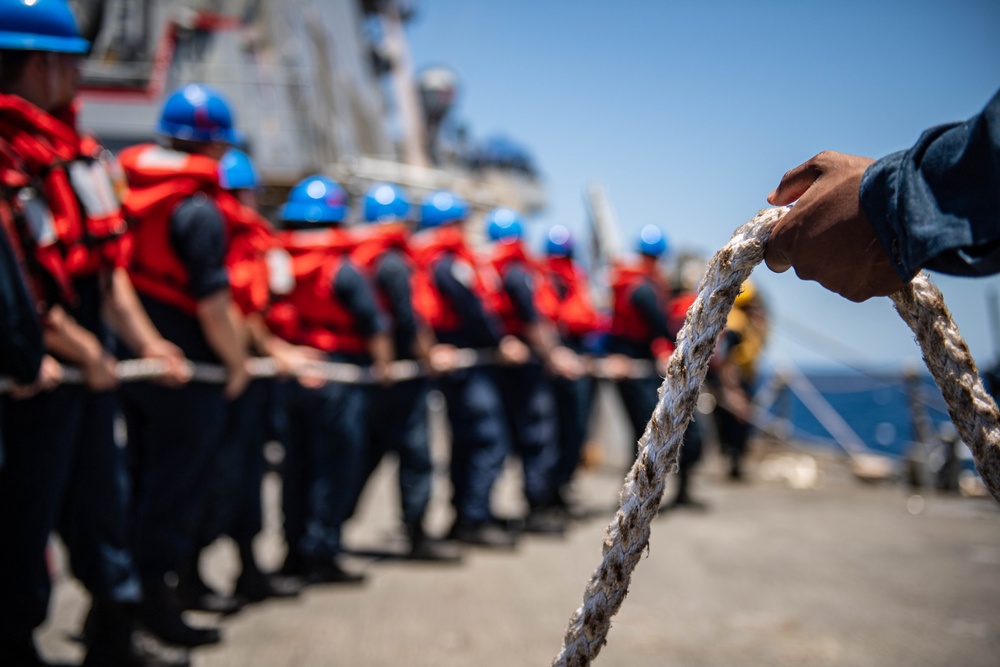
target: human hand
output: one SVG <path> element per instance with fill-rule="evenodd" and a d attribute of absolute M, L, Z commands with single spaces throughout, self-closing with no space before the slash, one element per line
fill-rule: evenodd
<path fill-rule="evenodd" d="M 781 273 L 793 267 L 799 278 L 814 281 L 852 301 L 860 302 L 874 296 L 885 296 L 904 288 L 861 206 L 859 194 L 861 179 L 872 159 L 829 151 L 825 151 L 784 174 L 777 188 L 766 199 L 773 205 L 786 205 L 796 202 L 794 207 L 779 220 L 772 231 L 765 250 L 765 262 L 770 270 Z"/>
<path fill-rule="evenodd" d="M 96 392 L 110 391 L 118 386 L 119 381 L 117 375 L 117 361 L 112 355 L 102 350 L 99 356 L 81 366 L 84 382 L 89 389 Z"/>
<path fill-rule="evenodd" d="M 458 350 L 454 345 L 437 343 L 433 345 L 428 352 L 428 366 L 432 375 L 436 375 L 445 374 L 452 371 L 458 366 L 459 356 Z"/>
<path fill-rule="evenodd" d="M 584 374 L 585 368 L 583 363 L 579 356 L 573 350 L 561 345 L 554 348 L 551 353 L 548 360 L 547 366 L 551 373 L 569 380 L 577 380 Z"/>
<path fill-rule="evenodd" d="M 617 381 L 625 379 L 630 376 L 632 365 L 632 359 L 622 354 L 613 353 L 605 357 L 602 362 L 603 370 L 607 377 L 612 380 Z"/>
<path fill-rule="evenodd" d="M 245 360 L 243 363 L 227 367 L 228 374 L 228 378 L 224 388 L 224 397 L 228 400 L 234 400 L 240 396 L 245 390 L 251 380 L 251 377 Z"/>
<path fill-rule="evenodd" d="M 146 345 L 142 350 L 140 356 L 145 359 L 156 359 L 164 364 L 163 374 L 155 381 L 167 387 L 178 387 L 184 385 L 190 380 L 192 373 L 191 365 L 187 361 L 182 350 L 171 342 L 160 337 Z"/>
<path fill-rule="evenodd" d="M 499 344 L 499 351 L 501 363 L 512 365 L 522 365 L 526 363 L 530 360 L 531 352 L 529 348 L 525 343 L 515 336 L 507 335 L 502 338 Z"/>
<path fill-rule="evenodd" d="M 43 391 L 50 391 L 56 388 L 63 381 L 63 368 L 57 360 L 48 355 L 43 355 L 38 375 L 34 382 L 27 385 L 13 384 L 10 390 L 11 397 L 17 400 L 23 400 L 31 397 Z"/>

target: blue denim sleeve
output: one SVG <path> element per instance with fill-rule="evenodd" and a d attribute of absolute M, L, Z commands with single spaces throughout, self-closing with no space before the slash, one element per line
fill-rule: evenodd
<path fill-rule="evenodd" d="M 871 165 L 865 172 L 860 189 L 860 200 L 879 240 L 891 259 L 899 276 L 906 282 L 922 268 L 954 275 L 981 276 L 1000 272 L 1000 94 L 999 90 L 980 114 L 963 123 L 944 125 L 927 130 L 912 148 L 887 156 Z"/>

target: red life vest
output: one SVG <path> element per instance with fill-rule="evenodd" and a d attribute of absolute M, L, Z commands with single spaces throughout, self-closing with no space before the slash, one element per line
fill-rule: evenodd
<path fill-rule="evenodd" d="M 545 259 L 542 265 L 545 279 L 548 289 L 540 296 L 540 308 L 553 313 L 552 319 L 556 322 L 562 335 L 572 337 L 582 337 L 594 332 L 599 326 L 599 319 L 590 297 L 586 277 L 570 257 L 551 256 Z M 554 299 L 554 303 L 550 304 L 543 303 L 548 299 Z"/>
<path fill-rule="evenodd" d="M 291 293 L 277 300 L 268 311 L 267 322 L 277 335 L 294 344 L 307 345 L 330 353 L 363 354 L 368 351 L 368 338 L 358 331 L 354 315 L 340 302 L 333 290 L 334 279 L 355 246 L 355 241 L 345 230 L 329 229 L 321 231 L 279 231 L 277 237 L 291 258 L 295 285 Z"/>
<path fill-rule="evenodd" d="M 57 117 L 14 95 L 0 95 L 0 177 L 12 212 L 26 230 L 21 240 L 37 264 L 59 284 L 64 298 L 73 300 L 68 279 L 92 275 L 105 268 L 123 265 L 125 260 L 122 245 L 126 227 L 118 201 L 123 189 L 112 156 L 91 137 L 80 135 L 75 128 L 75 108 L 68 107 Z"/>
<path fill-rule="evenodd" d="M 136 291 L 178 308 L 191 315 L 196 314 L 197 304 L 190 288 L 190 280 L 185 267 L 173 249 L 170 237 L 170 219 L 177 206 L 184 200 L 197 194 L 204 194 L 215 203 L 223 219 L 228 268 L 233 239 L 252 232 L 247 229 L 250 225 L 245 209 L 235 197 L 220 187 L 218 179 L 218 162 L 206 156 L 178 152 L 152 144 L 131 146 L 121 152 L 120 159 L 130 186 L 123 206 L 131 224 L 130 235 L 131 244 L 128 270 Z"/>
<path fill-rule="evenodd" d="M 419 320 L 427 321 L 426 313 L 420 310 L 433 300 L 433 295 L 425 293 L 431 289 L 430 283 L 418 268 L 411 248 L 409 231 L 403 223 L 381 223 L 367 226 L 356 230 L 355 235 L 357 245 L 351 254 L 352 261 L 370 276 L 374 277 L 375 265 L 385 253 L 394 250 L 400 253 L 410 272 L 410 289 L 414 310 Z M 385 312 L 391 313 L 386 296 L 378 289 L 380 302 Z"/>
<path fill-rule="evenodd" d="M 429 229 L 414 237 L 411 247 L 418 269 L 416 280 L 420 283 L 420 288 L 414 291 L 415 307 L 435 332 L 455 332 L 460 328 L 461 321 L 450 302 L 441 295 L 434 282 L 433 271 L 436 263 L 447 255 L 453 255 L 457 261 L 467 266 L 471 275 L 470 289 L 480 300 L 488 311 L 491 307 L 490 291 L 483 277 L 483 269 L 477 256 L 467 247 L 460 225 L 445 225 L 440 227 Z"/>
<path fill-rule="evenodd" d="M 541 270 L 533 259 L 528 256 L 521 241 L 508 243 L 500 242 L 494 245 L 491 263 L 499 279 L 500 287 L 491 294 L 494 307 L 503 324 L 505 333 L 513 335 L 522 335 L 524 328 L 524 323 L 518 315 L 509 295 L 503 287 L 502 282 L 509 270 L 515 265 L 520 265 L 529 274 L 534 292 L 532 296 L 536 310 L 541 317 L 553 320 L 557 317 L 558 303 L 551 286 L 543 277 Z"/>
<path fill-rule="evenodd" d="M 651 269 L 641 266 L 631 266 L 619 265 L 612 268 L 612 308 L 611 335 L 634 344 L 648 345 L 655 357 L 664 357 L 673 351 L 673 343 L 664 337 L 655 337 L 642 313 L 632 304 L 631 298 L 635 290 L 642 284 L 648 284 L 652 286 L 661 308 L 666 316 L 669 300 L 668 296 Z"/>
<path fill-rule="evenodd" d="M 233 299 L 244 315 L 252 313 L 265 313 L 271 301 L 271 285 L 268 258 L 270 253 L 283 252 L 275 232 L 269 221 L 247 206 L 241 206 L 241 224 L 233 230 L 225 260 Z"/>

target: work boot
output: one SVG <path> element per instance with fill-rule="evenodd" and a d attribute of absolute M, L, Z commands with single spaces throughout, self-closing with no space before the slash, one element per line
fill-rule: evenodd
<path fill-rule="evenodd" d="M 507 529 L 499 523 L 494 521 L 465 522 L 456 520 L 448 534 L 449 539 L 467 544 L 481 547 L 513 550 L 517 544 L 517 537 L 515 533 Z"/>
<path fill-rule="evenodd" d="M 245 604 L 245 600 L 234 596 L 228 596 L 212 589 L 202 578 L 199 570 L 197 557 L 178 575 L 177 596 L 182 609 L 203 611 L 225 615 L 231 615 L 237 613 Z"/>
<path fill-rule="evenodd" d="M 286 598 L 298 596 L 304 584 L 301 578 L 274 573 L 266 574 L 254 566 L 248 569 L 245 567 L 237 580 L 234 591 L 235 595 L 249 603 L 254 603 L 273 598 Z"/>
<path fill-rule="evenodd" d="M 352 572 L 344 569 L 333 556 L 322 558 L 306 559 L 304 580 L 308 584 L 328 584 L 359 585 L 365 582 L 366 578 L 364 574 Z"/>
<path fill-rule="evenodd" d="M 417 523 L 407 526 L 407 534 L 410 545 L 406 557 L 411 560 L 444 563 L 459 563 L 462 559 L 461 553 L 454 544 L 431 538 L 426 534 L 421 524 Z"/>
<path fill-rule="evenodd" d="M 82 667 L 190 667 L 190 660 L 186 651 L 161 645 L 151 636 L 143 636 L 136 630 L 134 618 L 138 610 L 135 606 L 105 600 L 93 602 L 86 624 L 87 652 Z"/>
<path fill-rule="evenodd" d="M 525 518 L 523 526 L 524 532 L 538 534 L 554 536 L 563 536 L 566 530 L 567 522 L 565 515 L 553 507 L 531 509 Z"/>
<path fill-rule="evenodd" d="M 0 638 L 0 665 L 7 667 L 44 667 L 48 664 L 42 660 L 37 651 L 31 633 L 18 639 Z"/>
<path fill-rule="evenodd" d="M 166 643 L 189 648 L 218 643 L 221 639 L 221 634 L 217 628 L 194 627 L 187 624 L 182 617 L 182 608 L 177 599 L 176 591 L 164 582 L 158 582 L 144 587 L 144 598 L 139 607 L 139 621 L 144 628 Z"/>

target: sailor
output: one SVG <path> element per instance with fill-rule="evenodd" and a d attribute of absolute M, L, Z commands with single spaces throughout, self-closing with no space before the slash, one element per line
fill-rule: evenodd
<path fill-rule="evenodd" d="M 728 477 L 734 481 L 743 479 L 743 465 L 751 426 L 753 387 L 756 380 L 756 365 L 767 337 L 767 313 L 762 299 L 753 283 L 748 279 L 743 284 L 727 319 L 726 328 L 721 335 L 706 380 L 706 385 L 712 388 L 717 404 L 714 415 L 720 442 L 729 462 Z"/>
<path fill-rule="evenodd" d="M 0 530 L 6 545 L 0 552 L 0 664 L 41 664 L 31 641 L 32 630 L 45 619 L 50 586 L 44 551 L 51 530 L 57 527 L 70 555 L 70 566 L 92 595 L 92 605 L 86 629 L 89 645 L 86 664 L 148 664 L 134 640 L 132 611 L 140 596 L 139 579 L 126 541 L 125 462 L 113 434 L 116 374 L 105 317 L 133 355 L 162 361 L 172 384 L 186 379 L 182 352 L 160 335 L 140 306 L 124 268 L 123 236 L 126 226 L 120 210 L 111 155 L 93 139 L 77 130 L 75 102 L 80 58 L 90 46 L 81 36 L 68 6 L 63 0 L 7 1 L 0 3 L 0 124 L 5 206 L 12 216 L 27 262 L 34 267 L 35 286 L 44 311 L 47 350 L 58 360 L 80 366 L 86 386 L 64 386 L 38 394 L 7 411 L 4 436 L 7 460 L 0 474 Z M 173 664 L 187 663 L 181 656 Z"/>
<path fill-rule="evenodd" d="M 521 460 L 524 472 L 524 492 L 528 505 L 524 528 L 527 532 L 561 534 L 565 528 L 565 516 L 556 510 L 557 488 L 554 484 L 553 470 L 559 458 L 556 411 L 550 376 L 575 380 L 583 375 L 583 366 L 576 354 L 560 344 L 557 330 L 552 321 L 556 312 L 554 295 L 547 295 L 552 288 L 543 278 L 534 258 L 528 256 L 524 241 L 524 226 L 519 212 L 506 207 L 492 209 L 486 216 L 487 234 L 492 243 L 491 263 L 499 279 L 498 289 L 493 291 L 494 307 L 500 318 L 504 335 L 516 337 L 531 350 L 533 358 L 529 363 L 498 368 L 499 385 L 515 452 Z M 541 310 L 540 303 L 548 304 L 547 313 Z"/>
<path fill-rule="evenodd" d="M 418 265 L 430 288 L 421 294 L 429 301 L 418 309 L 426 315 L 438 341 L 460 348 L 472 348 L 488 354 L 496 352 L 502 361 L 524 363 L 531 352 L 514 336 L 504 336 L 490 302 L 490 297 L 479 261 L 464 239 L 463 224 L 469 213 L 468 203 L 451 192 L 437 191 L 428 195 L 421 204 L 420 230 L 414 237 L 413 246 Z M 448 536 L 457 541 L 475 545 L 510 549 L 516 546 L 517 534 L 491 511 L 490 496 L 510 447 L 510 436 L 498 387 L 495 368 L 479 365 L 449 373 L 439 379 L 439 386 L 446 399 L 452 436 L 451 473 L 455 519 Z"/>
<path fill-rule="evenodd" d="M 611 280 L 612 292 L 612 318 L 610 335 L 608 339 L 608 372 L 617 378 L 616 384 L 631 424 L 634 444 L 633 459 L 638 453 L 638 442 L 656 406 L 662 371 L 674 347 L 674 335 L 667 322 L 672 300 L 669 283 L 659 261 L 668 253 L 666 237 L 660 228 L 650 224 L 641 229 L 636 243 L 637 261 L 631 264 L 620 264 L 614 267 Z M 679 465 L 677 493 L 668 505 L 703 506 L 688 495 L 689 475 L 701 452 L 701 438 L 698 424 L 693 420 L 685 432 Z"/>
<path fill-rule="evenodd" d="M 325 382 L 308 376 L 286 385 L 283 445 L 285 449 L 283 490 L 284 502 L 284 530 L 289 549 L 282 570 L 283 574 L 303 577 L 307 583 L 361 583 L 365 576 L 341 567 L 342 527 L 353 513 L 355 498 L 362 484 L 373 387 L 356 384 Z M 294 186 L 279 213 L 282 229 L 278 236 L 291 257 L 294 289 L 270 308 L 269 322 L 273 330 L 288 342 L 318 349 L 327 361 L 370 366 L 375 377 L 383 380 L 393 353 L 388 318 L 380 307 L 373 287 L 349 257 L 354 241 L 343 225 L 347 213 L 346 194 L 339 184 L 322 175 L 308 177 Z"/>
<path fill-rule="evenodd" d="M 250 382 L 243 394 L 229 403 L 222 442 L 217 454 L 209 504 L 198 543 L 200 548 L 192 554 L 178 580 L 178 592 L 185 608 L 229 614 L 239 610 L 244 604 L 272 597 L 289 597 L 297 594 L 302 586 L 296 579 L 262 572 L 253 551 L 253 539 L 262 529 L 261 487 L 264 470 L 264 445 L 273 431 L 273 378 L 257 378 Z M 257 212 L 257 191 L 260 186 L 260 176 L 251 158 L 241 150 L 232 147 L 219 162 L 220 187 L 230 192 L 241 205 L 236 211 L 243 223 L 233 229 L 225 261 L 233 298 L 247 324 L 253 351 L 276 361 L 280 375 L 292 373 L 305 361 L 298 348 L 272 334 L 264 321 L 264 315 L 270 304 L 273 293 L 290 291 L 290 259 L 280 245 L 271 223 Z M 201 577 L 198 564 L 201 550 L 223 535 L 231 537 L 236 544 L 240 564 L 233 595 L 225 595 L 214 590 Z M 279 272 L 285 267 L 284 280 L 271 278 L 271 264 Z"/>
<path fill-rule="evenodd" d="M 574 257 L 574 240 L 567 226 L 557 224 L 549 229 L 546 239 L 546 253 L 541 265 L 543 277 L 549 288 L 543 293 L 554 298 L 555 303 L 547 307 L 557 328 L 561 345 L 571 350 L 582 358 L 594 352 L 594 338 L 599 328 L 599 318 L 591 299 L 586 275 Z M 576 470 L 580 462 L 594 395 L 595 384 L 592 376 L 584 374 L 577 377 L 553 376 L 552 383 L 558 421 L 559 458 L 552 472 L 556 505 L 564 510 L 569 510 L 569 490 Z"/>
<path fill-rule="evenodd" d="M 0 320 L 0 377 L 8 379 L 26 389 L 39 381 L 44 355 L 43 333 L 38 311 L 38 304 L 30 287 L 30 275 L 25 264 L 25 253 L 14 224 L 14 213 L 6 200 L 0 199 L 0 309 L 6 316 Z M 2 416 L 0 411 L 0 467 L 3 466 Z"/>
<path fill-rule="evenodd" d="M 358 244 L 351 257 L 373 282 L 382 305 L 392 324 L 393 344 L 396 359 L 420 361 L 421 367 L 436 373 L 446 369 L 447 358 L 455 356 L 436 343 L 433 332 L 414 304 L 426 303 L 427 298 L 415 297 L 415 293 L 427 287 L 419 279 L 409 245 L 411 204 L 408 196 L 397 184 L 377 183 L 369 188 L 363 199 L 363 219 L 368 225 L 358 230 Z M 459 554 L 453 547 L 427 535 L 424 522 L 431 497 L 433 470 L 430 447 L 427 400 L 430 384 L 425 376 L 374 388 L 374 400 L 379 409 L 371 413 L 364 479 L 368 479 L 387 451 L 395 451 L 399 461 L 399 486 L 403 525 L 408 542 L 407 557 L 418 560 L 459 561 Z"/>
<path fill-rule="evenodd" d="M 197 549 L 197 528 L 207 506 L 213 464 L 221 439 L 227 403 L 242 394 L 248 381 L 246 328 L 233 300 L 225 263 L 228 241 L 242 224 L 238 203 L 219 183 L 219 159 L 238 138 L 230 105 L 221 92 L 201 84 L 189 84 L 173 92 L 164 102 L 156 128 L 161 144 L 141 144 L 124 149 L 120 156 L 130 187 L 125 203 L 133 246 L 128 272 L 154 324 L 193 361 L 224 365 L 228 375 L 225 385 L 191 383 L 178 390 L 147 382 L 130 383 L 121 390 L 134 466 L 135 551 L 145 594 L 142 610 L 143 621 L 158 634 L 175 644 L 192 647 L 220 641 L 218 629 L 189 626 L 181 616 L 181 605 L 171 584 Z"/>

